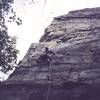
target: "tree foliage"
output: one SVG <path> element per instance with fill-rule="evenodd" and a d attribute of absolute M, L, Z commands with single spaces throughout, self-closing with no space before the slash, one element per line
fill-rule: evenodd
<path fill-rule="evenodd" d="M 12 9 L 11 6 L 12 2 L 13 4 L 13 0 L 3 0 L 1 1 L 0 2 L 0 67 L 2 71 L 6 73 L 8 71 L 14 68 L 15 65 L 17 60 L 17 56 L 18 50 L 16 50 L 16 37 L 12 37 L 8 34 L 7 29 L 5 22 L 5 15 L 4 17 L 5 13 L 7 13 L 5 14 L 10 13 L 8 12 Z"/>

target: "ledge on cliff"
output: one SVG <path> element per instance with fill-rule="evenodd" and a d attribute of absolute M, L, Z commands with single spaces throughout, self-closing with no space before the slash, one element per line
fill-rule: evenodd
<path fill-rule="evenodd" d="M 53 20 L 65 20 L 75 18 L 100 18 L 100 7 L 96 7 L 98 8 L 88 8 L 80 10 L 72 11 L 71 11 L 66 15 L 61 16 L 53 18 L 55 19 Z"/>

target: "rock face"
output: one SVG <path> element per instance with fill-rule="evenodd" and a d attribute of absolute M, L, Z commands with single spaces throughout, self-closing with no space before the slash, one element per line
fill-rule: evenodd
<path fill-rule="evenodd" d="M 74 11 L 69 12 L 69 14 L 62 16 L 60 16 L 56 18 L 54 18 L 54 20 L 51 24 L 45 31 L 45 33 L 40 40 L 40 42 L 48 42 L 53 40 L 57 40 L 58 42 L 58 38 L 61 42 L 65 42 L 71 39 L 74 39 L 78 37 L 82 37 L 95 36 L 99 36 L 99 32 L 100 28 L 99 26 L 100 18 L 100 8 L 94 8 L 92 9 L 86 9 Z"/>
<path fill-rule="evenodd" d="M 49 25 L 45 31 L 45 34 L 41 37 L 40 42 L 41 43 L 33 43 L 30 47 L 27 53 L 23 59 L 20 65 L 18 65 L 18 66 L 14 72 L 7 81 L 1 83 L 0 88 L 0 100 L 100 100 L 100 94 L 99 96 L 100 90 L 100 8 L 92 8 L 90 9 L 86 9 L 74 11 L 69 12 L 67 15 L 65 15 L 54 18 L 53 22 Z M 50 66 L 44 63 L 38 63 L 36 62 L 38 58 L 42 55 L 45 47 L 47 47 L 54 52 L 55 52 L 55 56 L 52 56 L 52 60 Z"/>

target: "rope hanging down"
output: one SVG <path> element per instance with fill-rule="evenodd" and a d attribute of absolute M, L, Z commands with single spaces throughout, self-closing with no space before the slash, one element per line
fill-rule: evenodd
<path fill-rule="evenodd" d="M 47 0 L 44 0 L 44 4 L 41 14 L 41 16 L 43 16 L 46 6 Z"/>
<path fill-rule="evenodd" d="M 51 63 L 50 61 L 49 68 L 49 82 L 47 91 L 46 100 L 49 100 L 49 96 L 51 85 Z"/>

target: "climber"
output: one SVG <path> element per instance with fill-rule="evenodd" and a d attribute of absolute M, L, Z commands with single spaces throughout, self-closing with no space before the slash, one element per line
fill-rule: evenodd
<path fill-rule="evenodd" d="M 45 64 L 50 65 L 51 59 L 52 61 L 52 55 L 56 55 L 55 54 L 52 50 L 51 52 L 46 46 L 45 49 L 43 53 L 43 55 L 42 55 L 38 58 L 37 63 L 47 63 Z"/>
<path fill-rule="evenodd" d="M 55 55 L 55 53 L 47 48 L 46 46 L 45 49 L 44 53 L 48 54 L 50 56 L 51 55 Z"/>

